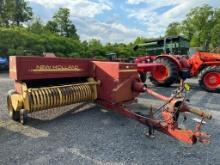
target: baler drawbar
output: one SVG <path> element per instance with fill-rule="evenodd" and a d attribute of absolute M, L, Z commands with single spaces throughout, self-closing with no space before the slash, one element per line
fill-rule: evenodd
<path fill-rule="evenodd" d="M 146 71 L 158 66 L 156 66 L 145 64 L 139 65 L 135 64 L 115 62 L 99 61 L 95 61 L 88 59 L 58 58 L 56 57 L 18 57 L 12 56 L 10 59 L 10 77 L 15 81 L 15 90 L 9 91 L 7 99 L 10 117 L 14 120 L 24 123 L 24 115 L 28 113 L 69 105 L 82 102 L 90 102 L 92 101 L 108 109 L 128 117 L 136 120 L 149 127 L 149 135 L 153 134 L 155 129 L 185 143 L 193 144 L 199 141 L 203 143 L 209 143 L 209 134 L 200 131 L 204 120 L 211 119 L 211 115 L 195 107 L 190 106 L 186 103 L 184 94 L 185 90 L 184 85 L 181 85 L 171 97 L 164 96 L 152 90 L 145 84 L 141 82 L 138 72 L 140 69 Z M 145 114 L 131 110 L 127 106 L 127 104 L 136 101 L 139 94 L 144 92 L 164 102 L 164 106 L 154 109 L 149 107 L 149 113 Z M 180 128 L 178 125 L 178 119 L 180 114 L 187 112 L 192 113 L 202 118 L 200 123 L 196 124 L 195 129 L 191 130 Z M 158 119 L 154 114 L 159 111 L 162 117 Z"/>

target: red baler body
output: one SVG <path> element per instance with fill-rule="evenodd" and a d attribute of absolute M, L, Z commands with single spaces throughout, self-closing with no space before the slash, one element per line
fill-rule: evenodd
<path fill-rule="evenodd" d="M 138 73 L 140 71 L 152 71 L 155 67 L 159 67 L 160 65 L 135 64 L 115 62 L 97 61 L 86 59 L 60 58 L 52 57 L 16 57 L 14 56 L 10 58 L 10 78 L 15 79 L 15 94 L 7 96 L 9 102 L 11 97 L 18 100 L 17 104 L 19 108 L 22 108 L 23 103 L 21 103 L 23 95 L 27 95 L 28 92 L 33 91 L 32 95 L 29 95 L 30 99 L 33 99 L 36 92 L 36 100 L 43 105 L 38 110 L 42 110 L 46 107 L 51 107 L 45 104 L 57 105 L 56 100 L 46 99 L 48 97 L 61 99 L 60 106 L 71 103 L 71 98 L 75 98 L 79 100 L 80 96 L 85 101 L 87 97 L 91 98 L 87 91 L 84 89 L 88 88 L 92 92 L 94 88 L 91 90 L 88 85 L 90 82 L 85 82 L 86 79 L 91 78 L 95 80 L 98 84 L 96 88 L 97 92 L 94 97 L 96 102 L 106 108 L 138 121 L 148 126 L 150 130 L 152 129 L 156 129 L 186 143 L 194 144 L 198 138 L 201 142 L 206 142 L 207 134 L 200 131 L 200 127 L 194 131 L 178 128 L 178 114 L 184 112 L 191 112 L 204 118 L 211 118 L 211 116 L 199 110 L 187 106 L 183 99 L 178 96 L 166 97 L 155 92 L 148 88 L 145 84 L 141 83 Z M 167 103 L 161 109 L 163 120 L 155 119 L 153 113 L 145 115 L 131 111 L 124 107 L 125 103 L 135 101 L 139 93 L 145 92 Z M 17 111 L 12 109 L 11 102 L 8 106 L 10 110 Z M 52 96 L 49 90 L 51 90 L 56 96 Z M 184 89 L 182 88 L 178 91 L 181 93 Z M 31 88 L 31 91 L 26 90 L 27 88 Z M 76 93 L 81 91 L 80 95 Z M 71 82 L 72 86 L 67 83 Z M 74 87 L 74 83 L 78 84 Z M 51 87 L 53 83 L 55 87 Z M 24 90 L 24 83 L 25 85 L 25 93 Z"/>

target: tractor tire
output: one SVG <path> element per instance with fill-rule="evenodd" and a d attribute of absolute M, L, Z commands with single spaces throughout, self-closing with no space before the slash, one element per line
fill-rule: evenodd
<path fill-rule="evenodd" d="M 220 93 L 220 66 L 211 66 L 204 68 L 199 74 L 198 79 L 199 77 L 199 85 L 204 89 L 209 92 L 211 92 Z"/>
<path fill-rule="evenodd" d="M 141 80 L 141 82 L 145 83 L 147 78 L 147 74 L 145 73 L 141 72 L 140 71 L 139 76 Z"/>
<path fill-rule="evenodd" d="M 178 71 L 178 67 L 177 66 L 174 62 L 169 59 L 165 58 L 159 58 L 154 61 L 157 63 L 161 63 L 165 66 L 164 67 L 156 70 L 151 73 L 150 80 L 154 85 L 159 86 L 169 87 L 170 86 L 174 83 L 176 83 L 178 80 L 179 75 Z"/>

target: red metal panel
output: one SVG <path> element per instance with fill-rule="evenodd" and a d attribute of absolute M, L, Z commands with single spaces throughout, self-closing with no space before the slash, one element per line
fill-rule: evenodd
<path fill-rule="evenodd" d="M 17 58 L 13 57 L 10 57 L 9 62 L 9 77 L 15 80 L 17 80 L 17 76 L 19 73 L 18 74 L 17 69 L 18 71 L 16 63 Z"/>
<path fill-rule="evenodd" d="M 97 69 L 101 72 L 102 70 L 103 74 L 107 74 L 110 77 L 115 79 L 119 79 L 126 78 L 132 75 L 133 74 L 137 74 L 137 66 L 136 64 L 126 63 L 114 62 L 98 61 L 93 61 L 93 62 L 95 65 L 96 71 Z"/>
<path fill-rule="evenodd" d="M 164 66 L 165 65 L 158 63 L 139 63 L 137 64 L 138 72 L 152 72 L 158 69 L 161 69 L 159 68 Z"/>
<path fill-rule="evenodd" d="M 93 61 L 81 59 L 55 58 L 47 57 L 10 57 L 10 77 L 14 79 L 17 82 L 21 82 L 27 80 L 33 80 L 48 79 L 57 78 L 80 77 L 93 77 L 101 81 L 101 85 L 98 88 L 98 98 L 105 100 L 110 100 L 115 103 L 124 102 L 132 100 L 137 96 L 137 92 L 132 91 L 132 85 L 135 80 L 139 80 L 137 69 L 137 65 L 134 64 L 115 62 Z"/>
<path fill-rule="evenodd" d="M 18 57 L 12 56 L 14 57 L 10 57 L 10 78 L 21 81 L 23 80 L 44 79 L 58 78 L 79 77 L 89 77 L 91 73 L 91 62 L 90 60 L 78 59 L 62 58 L 40 57 Z"/>
<path fill-rule="evenodd" d="M 129 78 L 130 76 L 135 74 L 136 76 L 137 72 L 137 66 L 136 64 L 124 63 L 120 63 L 119 68 L 119 76 L 118 74 L 119 78 Z"/>
<path fill-rule="evenodd" d="M 137 96 L 136 92 L 132 91 L 132 83 L 137 79 L 139 79 L 136 66 L 135 64 L 130 64 L 115 62 L 106 62 L 94 61 L 95 71 L 95 77 L 96 79 L 101 81 L 101 85 L 99 86 L 98 87 L 98 97 L 99 99 L 109 101 L 113 103 L 120 103 L 132 100 Z"/>

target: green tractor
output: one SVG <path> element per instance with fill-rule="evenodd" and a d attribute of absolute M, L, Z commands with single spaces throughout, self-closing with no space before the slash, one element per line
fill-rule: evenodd
<path fill-rule="evenodd" d="M 146 50 L 146 55 L 153 55 L 170 54 L 183 55 L 187 55 L 189 50 L 189 40 L 185 38 L 182 36 L 170 36 L 166 37 L 157 39 L 150 40 L 142 44 L 139 44 L 134 47 L 134 50 L 136 50 L 140 48 L 145 48 Z"/>

